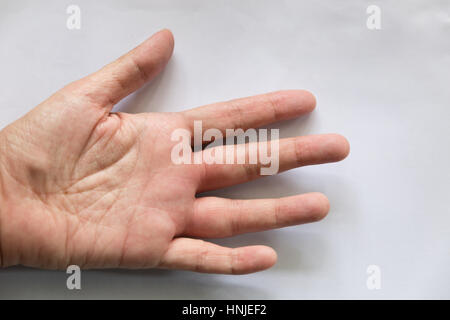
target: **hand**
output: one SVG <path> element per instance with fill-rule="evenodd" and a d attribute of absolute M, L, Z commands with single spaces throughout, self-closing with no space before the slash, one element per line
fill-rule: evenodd
<path fill-rule="evenodd" d="M 253 246 L 231 249 L 196 239 L 222 237 L 316 221 L 324 217 L 329 209 L 328 199 L 318 192 L 278 199 L 248 200 L 234 200 L 212 197 L 195 198 L 198 193 L 248 181 L 259 177 L 259 165 L 241 164 L 174 164 L 170 156 L 172 148 L 177 142 L 171 140 L 172 131 L 179 128 L 192 130 L 194 120 L 203 120 L 203 129 L 253 128 L 273 122 L 300 116 L 315 109 L 315 98 L 309 93 L 301 90 L 283 91 L 206 106 L 178 113 L 148 113 L 142 114 L 110 113 L 115 104 L 153 78 L 164 68 L 173 52 L 173 34 L 166 30 L 157 33 L 133 50 L 95 73 L 64 87 L 23 117 L 0 132 L 0 254 L 2 266 L 21 265 L 53 269 L 75 264 L 83 268 L 107 268 L 112 267 L 135 268 L 173 268 L 204 272 L 242 274 L 270 268 L 276 261 L 276 252 L 267 246 Z M 338 161 L 346 157 L 349 151 L 347 140 L 339 135 L 316 135 L 280 140 L 280 171 L 306 165 Z"/>

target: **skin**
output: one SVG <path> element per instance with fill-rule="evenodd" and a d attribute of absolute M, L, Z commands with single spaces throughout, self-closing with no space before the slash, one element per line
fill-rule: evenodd
<path fill-rule="evenodd" d="M 170 268 L 212 273 L 241 274 L 264 270 L 275 264 L 277 257 L 274 250 L 265 246 L 250 246 L 238 248 L 225 248 L 197 238 L 223 237 L 316 221 L 325 217 L 330 208 L 327 198 L 318 192 L 277 199 L 235 200 L 212 197 L 195 197 L 198 193 L 248 181 L 259 177 L 259 165 L 219 164 L 175 165 L 170 158 L 171 149 L 178 142 L 170 140 L 172 131 L 178 128 L 192 129 L 194 120 L 203 120 L 203 129 L 252 128 L 304 115 L 315 109 L 315 97 L 308 92 L 301 90 L 281 91 L 209 105 L 178 113 L 150 113 L 140 114 L 110 113 L 115 104 L 153 78 L 164 68 L 172 53 L 174 44 L 171 32 L 163 29 L 127 54 L 97 72 L 64 87 L 23 117 L 0 132 L 0 261 L 2 267 L 21 265 L 50 269 L 63 269 L 72 264 L 85 268 Z M 329 134 L 280 139 L 280 171 L 302 166 L 343 160 L 349 152 L 349 143 L 340 135 Z"/>

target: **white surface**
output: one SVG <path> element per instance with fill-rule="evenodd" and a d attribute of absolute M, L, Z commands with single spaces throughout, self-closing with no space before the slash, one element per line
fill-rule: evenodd
<path fill-rule="evenodd" d="M 0 83 L 1 127 L 13 121 L 65 84 L 95 70 L 133 47 L 160 28 L 167 27 L 173 31 L 176 41 L 174 56 L 167 69 L 158 79 L 118 107 L 129 112 L 181 110 L 206 103 L 280 89 L 307 88 L 318 96 L 318 107 L 312 116 L 280 124 L 281 136 L 331 132 L 343 133 L 351 143 L 351 155 L 342 163 L 303 168 L 214 193 L 225 196 L 247 198 L 288 195 L 311 191 L 325 192 L 330 199 L 332 207 L 329 217 L 320 223 L 225 239 L 216 242 L 227 245 L 267 244 L 278 250 L 279 262 L 273 269 L 257 274 L 241 276 L 208 275 L 171 271 L 85 271 L 82 275 L 82 290 L 77 292 L 66 290 L 66 273 L 18 268 L 0 270 L 0 298 L 212 298 L 276 299 L 331 298 L 450 298 L 450 211 L 448 202 L 450 190 L 450 36 L 450 4 L 449 0 L 433 1 L 216 1 L 44 1 L 0 1 Z M 382 30 L 372 31 L 366 28 L 366 8 L 371 4 L 380 5 L 382 12 Z M 71 31 L 66 28 L 66 9 L 69 4 L 79 4 L 82 15 L 81 30 Z M 372 264 L 380 265 L 382 275 L 382 290 L 368 290 L 366 268 Z"/>

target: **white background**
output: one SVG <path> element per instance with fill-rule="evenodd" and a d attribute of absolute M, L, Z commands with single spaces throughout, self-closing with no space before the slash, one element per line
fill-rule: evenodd
<path fill-rule="evenodd" d="M 174 56 L 164 73 L 151 84 L 126 100 L 117 108 L 129 112 L 182 110 L 207 103 L 281 89 L 305 88 L 314 92 L 318 99 L 317 110 L 311 116 L 272 126 L 281 128 L 281 136 L 336 132 L 345 135 L 351 143 L 351 155 L 341 163 L 303 168 L 213 193 L 236 198 L 250 198 L 283 196 L 312 191 L 324 192 L 332 202 L 329 216 L 319 223 L 220 240 L 216 243 L 232 246 L 264 244 L 274 247 L 279 255 L 278 264 L 270 270 L 252 275 L 234 276 L 196 274 L 188 272 L 155 270 L 131 271 L 124 270 L 82 271 L 82 291 L 66 290 L 66 275 L 64 271 L 42 271 L 18 267 L 0 271 L 0 298 L 131 298 L 144 299 L 199 298 L 290 299 L 341 298 L 450 298 L 450 88 L 450 4 L 449 0 L 409 1 L 253 1 L 243 0 L 221 1 L 137 1 L 12 1 L 0 0 L 0 127 L 5 126 L 22 115 L 63 85 L 93 71 L 127 51 L 159 29 L 166 27 L 174 32 L 176 43 Z M 371 3 L 381 7 L 382 30 L 368 30 L 366 9 Z M 67 30 L 66 7 L 76 3 L 81 9 L 81 30 Z M 368 290 L 366 269 L 373 263 L 381 268 L 381 290 Z"/>

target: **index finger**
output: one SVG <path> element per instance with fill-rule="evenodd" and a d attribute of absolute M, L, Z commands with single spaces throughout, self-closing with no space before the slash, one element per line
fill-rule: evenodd
<path fill-rule="evenodd" d="M 217 128 L 225 135 L 227 129 L 235 129 L 239 128 L 244 130 L 250 128 L 255 128 L 279 121 L 286 120 L 300 116 L 310 112 L 316 107 L 316 99 L 310 92 L 303 90 L 284 90 L 223 102 L 216 103 L 188 110 L 183 112 L 188 121 L 188 125 L 193 126 L 194 121 L 201 120 L 203 129 Z"/>

